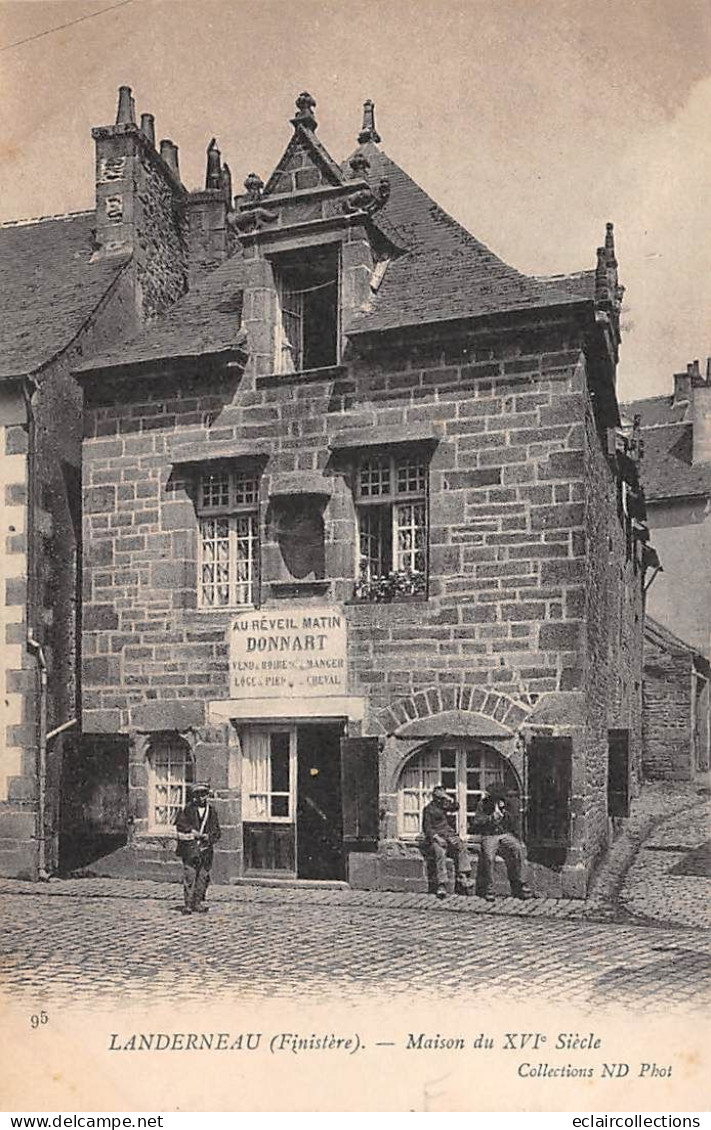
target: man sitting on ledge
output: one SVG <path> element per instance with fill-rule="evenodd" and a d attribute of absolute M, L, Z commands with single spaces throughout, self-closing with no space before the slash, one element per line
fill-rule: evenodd
<path fill-rule="evenodd" d="M 472 894 L 473 886 L 471 879 L 471 859 L 465 843 L 457 834 L 450 823 L 447 814 L 457 811 L 459 807 L 457 801 L 450 797 L 443 785 L 435 786 L 432 792 L 432 800 L 423 809 L 422 828 L 427 848 L 434 860 L 436 869 L 437 897 L 442 899 L 447 897 L 447 870 L 446 863 L 447 855 L 451 854 L 455 861 L 458 893 Z"/>
<path fill-rule="evenodd" d="M 522 876 L 525 855 L 523 845 L 511 829 L 512 825 L 506 802 L 506 791 L 502 786 L 492 785 L 482 799 L 472 822 L 472 831 L 482 836 L 477 879 L 477 893 L 489 902 L 495 901 L 493 878 L 495 858 L 498 853 L 505 861 L 512 896 L 523 900 L 531 898 L 531 892 L 523 881 Z"/>

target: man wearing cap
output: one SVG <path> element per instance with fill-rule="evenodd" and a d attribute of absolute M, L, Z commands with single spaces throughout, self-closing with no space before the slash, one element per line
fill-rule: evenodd
<path fill-rule="evenodd" d="M 189 786 L 190 793 L 188 803 L 178 814 L 175 821 L 177 834 L 177 855 L 183 861 L 184 914 L 206 913 L 208 909 L 204 902 L 214 855 L 214 845 L 220 838 L 221 832 L 217 814 L 209 802 L 210 784 L 204 782 Z"/>
<path fill-rule="evenodd" d="M 472 832 L 482 835 L 477 878 L 477 893 L 489 902 L 495 901 L 493 878 L 495 858 L 498 853 L 505 861 L 512 897 L 524 900 L 532 896 L 522 878 L 525 855 L 522 843 L 512 831 L 512 821 L 507 805 L 507 793 L 503 786 L 492 785 L 483 796 L 472 822 Z"/>
<path fill-rule="evenodd" d="M 447 856 L 452 855 L 455 861 L 458 892 L 469 895 L 474 887 L 471 881 L 471 859 L 465 843 L 457 834 L 449 821 L 447 814 L 458 810 L 458 802 L 449 795 L 442 784 L 435 786 L 432 792 L 432 800 L 423 809 L 422 828 L 425 842 L 435 862 L 437 887 L 436 892 L 438 898 L 442 899 L 447 897 Z"/>

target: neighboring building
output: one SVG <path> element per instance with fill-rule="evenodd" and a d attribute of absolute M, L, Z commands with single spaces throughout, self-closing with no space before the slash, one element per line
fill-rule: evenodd
<path fill-rule="evenodd" d="M 594 271 L 548 279 L 527 277 L 510 268 L 442 211 L 380 148 L 369 102 L 356 152 L 339 166 L 317 140 L 313 98 L 298 98 L 292 138 L 267 184 L 251 173 L 224 226 L 236 241 L 232 253 L 150 327 L 75 369 L 85 393 L 82 683 L 85 760 L 75 778 L 100 832 L 102 812 L 125 813 L 122 844 L 92 867 L 106 873 L 170 877 L 175 866 L 172 822 L 192 778 L 211 778 L 224 827 L 215 874 L 349 880 L 354 885 L 421 890 L 425 871 L 418 843 L 421 810 L 438 780 L 458 792 L 462 834 L 486 784 L 504 780 L 518 805 L 538 890 L 582 897 L 595 862 L 626 814 L 641 764 L 642 585 L 650 557 L 638 478 L 638 437 L 621 432 L 615 389 L 621 300 L 611 224 Z M 123 138 L 103 130 L 105 144 L 118 147 Z"/>
<path fill-rule="evenodd" d="M 683 372 L 674 374 L 674 394 L 636 401 L 621 407 L 628 421 L 639 415 L 644 447 L 642 478 L 646 498 L 649 524 L 663 569 L 655 579 L 647 595 L 647 612 L 662 625 L 706 657 L 711 655 L 711 455 L 711 360 L 703 377 L 697 360 Z"/>
<path fill-rule="evenodd" d="M 703 377 L 697 360 L 675 375 L 673 395 L 644 399 L 622 407 L 628 422 L 638 416 L 644 452 L 641 474 L 647 503 L 648 521 L 663 569 L 656 574 L 645 595 L 649 626 L 645 635 L 644 718 L 645 747 L 643 766 L 645 776 L 708 783 L 709 735 L 708 662 L 711 652 L 711 403 L 711 360 Z"/>
<path fill-rule="evenodd" d="M 702 787 L 708 787 L 711 749 L 711 735 L 709 695 L 709 681 L 711 670 L 709 660 L 648 616 L 645 625 L 643 696 L 643 752 L 642 765 L 644 778 L 650 780 L 691 781 Z"/>
<path fill-rule="evenodd" d="M 3 567 L 0 597 L 0 681 L 0 873 L 33 875 L 55 868 L 58 860 L 63 761 L 71 759 L 80 709 L 76 670 L 78 598 L 77 550 L 81 521 L 81 392 L 69 371 L 83 359 L 138 328 L 185 292 L 188 279 L 223 258 L 229 237 L 224 224 L 230 192 L 228 171 L 211 150 L 212 189 L 189 195 L 178 180 L 177 147 L 167 140 L 155 151 L 152 115 L 144 115 L 137 127 L 129 88 L 121 88 L 116 126 L 92 131 L 96 144 L 96 206 L 90 211 L 0 225 L 0 531 Z"/>

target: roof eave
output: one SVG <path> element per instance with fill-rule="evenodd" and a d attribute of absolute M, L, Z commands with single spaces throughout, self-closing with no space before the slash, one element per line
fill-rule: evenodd
<path fill-rule="evenodd" d="M 416 330 L 426 331 L 440 325 L 450 328 L 456 326 L 464 331 L 470 326 L 480 328 L 490 322 L 497 324 L 506 319 L 522 320 L 527 317 L 539 316 L 543 313 L 553 316 L 561 314 L 568 316 L 578 311 L 588 309 L 591 315 L 594 313 L 592 299 L 580 298 L 565 302 L 515 307 L 507 309 L 488 311 L 482 314 L 444 318 L 440 317 L 432 320 L 404 321 L 385 327 L 354 326 L 346 329 L 346 335 L 350 338 L 365 338 Z M 365 319 L 367 314 L 358 316 Z"/>
<path fill-rule="evenodd" d="M 128 361 L 119 361 L 87 366 L 74 370 L 72 374 L 79 383 L 83 384 L 100 375 L 116 380 L 127 378 L 140 377 L 147 374 L 162 375 L 177 371 L 184 371 L 204 359 L 208 360 L 213 368 L 226 367 L 236 362 L 240 367 L 247 363 L 248 353 L 245 347 L 241 345 L 219 350 L 206 349 L 178 355 L 167 355 Z"/>

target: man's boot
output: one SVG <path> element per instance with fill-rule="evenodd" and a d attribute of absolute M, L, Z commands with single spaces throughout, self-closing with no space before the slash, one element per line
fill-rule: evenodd
<path fill-rule="evenodd" d="M 470 873 L 462 873 L 456 877 L 455 893 L 468 897 L 474 894 L 475 885 L 471 878 Z"/>
<path fill-rule="evenodd" d="M 525 883 L 521 882 L 519 883 L 511 884 L 511 893 L 514 898 L 524 901 L 531 899 L 533 897 L 532 893 Z"/>
<path fill-rule="evenodd" d="M 436 891 L 436 897 L 442 900 L 448 897 L 447 887 L 443 884 L 439 884 Z"/>

